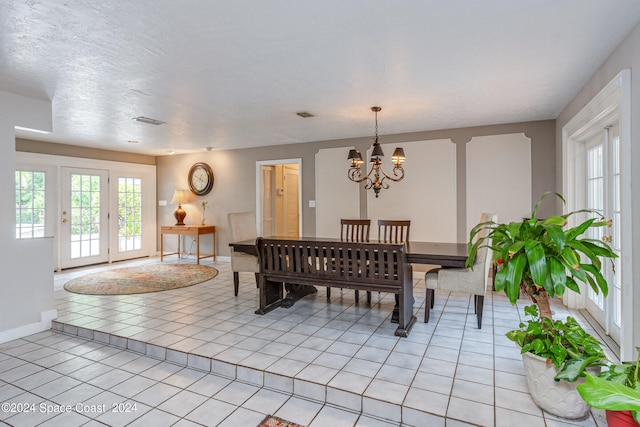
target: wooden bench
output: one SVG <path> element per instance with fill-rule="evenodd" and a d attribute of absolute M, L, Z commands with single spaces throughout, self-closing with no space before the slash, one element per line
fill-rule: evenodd
<path fill-rule="evenodd" d="M 406 249 L 404 244 L 393 244 L 358 242 L 345 242 L 314 240 L 289 240 L 281 238 L 258 238 L 256 242 L 260 269 L 259 277 L 260 297 L 260 306 L 256 313 L 264 314 L 280 306 L 284 296 L 283 283 L 343 288 L 375 292 L 387 292 L 398 294 L 399 298 L 398 310 L 399 314 L 398 327 L 395 332 L 396 336 L 406 337 L 416 320 L 413 311 L 412 269 L 406 258 Z"/>

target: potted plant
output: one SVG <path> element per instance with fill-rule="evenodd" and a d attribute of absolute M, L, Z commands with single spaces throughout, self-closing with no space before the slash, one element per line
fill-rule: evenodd
<path fill-rule="evenodd" d="M 549 298 L 562 297 L 567 289 L 580 293 L 578 282 L 586 283 L 597 293 L 608 294 L 608 285 L 601 272 L 602 264 L 600 258 L 616 258 L 617 256 L 605 242 L 582 236 L 591 228 L 610 226 L 610 222 L 603 219 L 598 212 L 590 210 L 581 210 L 562 215 L 549 216 L 545 219 L 537 219 L 537 213 L 542 202 L 549 193 L 546 192 L 535 206 L 531 218 L 526 218 L 519 222 L 513 222 L 506 224 L 498 224 L 491 221 L 478 224 L 471 230 L 468 251 L 467 267 L 472 267 L 478 249 L 483 246 L 487 246 L 494 251 L 494 262 L 499 266 L 493 281 L 496 291 L 504 291 L 512 304 L 516 303 L 522 289 L 538 307 L 541 317 L 552 318 L 549 302 Z M 588 213 L 594 216 L 574 227 L 566 228 L 569 217 L 579 213 Z M 564 202 L 564 198 L 558 193 L 553 193 L 558 197 Z"/>
<path fill-rule="evenodd" d="M 577 386 L 577 390 L 585 401 L 592 407 L 606 410 L 607 423 L 609 427 L 640 426 L 640 348 L 636 348 L 638 355 L 636 362 L 627 362 L 616 365 L 611 363 L 598 377 L 588 374 L 585 383 Z"/>
<path fill-rule="evenodd" d="M 512 304 L 516 303 L 522 290 L 537 306 L 535 313 L 530 307 L 527 313 L 535 318 L 526 325 L 522 323 L 520 332 L 514 330 L 507 335 L 521 346 L 530 391 L 534 401 L 546 411 L 567 418 L 583 418 L 589 409 L 575 389 L 575 384 L 567 383 L 559 379 L 574 380 L 585 375 L 584 371 L 587 366 L 601 364 L 603 359 L 597 350 L 590 348 L 597 340 L 588 337 L 573 318 L 560 323 L 553 321 L 549 298 L 562 297 L 567 289 L 580 293 L 579 282 L 588 285 L 597 293 L 601 292 L 606 296 L 608 292 L 608 284 L 602 273 L 602 259 L 611 259 L 617 256 L 607 244 L 584 235 L 589 229 L 611 225 L 596 212 L 588 210 L 581 210 L 562 215 L 554 215 L 541 220 L 537 218 L 539 207 L 549 193 L 544 193 L 534 208 L 531 217 L 519 221 L 499 224 L 491 221 L 478 224 L 471 230 L 468 251 L 467 267 L 471 268 L 477 252 L 481 247 L 487 247 L 493 251 L 493 261 L 498 266 L 494 279 L 495 291 L 504 291 Z M 569 217 L 580 213 L 589 214 L 590 218 L 573 227 L 567 227 Z M 579 335 L 583 345 L 580 351 L 565 337 Z M 582 403 L 580 410 L 571 409 L 571 405 L 576 406 L 575 399 Z M 570 403 L 563 407 L 557 407 L 566 400 Z M 537 353 L 541 354 L 537 359 L 529 356 Z M 553 193 L 564 202 L 564 198 L 557 193 Z M 547 381 L 548 376 L 555 381 Z M 556 388 L 550 387 L 555 382 Z"/>
<path fill-rule="evenodd" d="M 529 305 L 524 308 L 524 313 L 531 318 L 526 322 L 521 322 L 518 329 L 506 333 L 507 338 L 516 343 L 521 349 L 525 371 L 529 380 L 528 384 L 533 401 L 547 412 L 566 418 L 576 419 L 582 418 L 588 414 L 590 407 L 581 397 L 576 389 L 576 381 L 583 382 L 588 368 L 593 373 L 597 374 L 601 365 L 606 361 L 606 356 L 600 342 L 584 330 L 574 318 L 569 316 L 566 320 L 555 320 L 539 316 L 537 305 Z"/>

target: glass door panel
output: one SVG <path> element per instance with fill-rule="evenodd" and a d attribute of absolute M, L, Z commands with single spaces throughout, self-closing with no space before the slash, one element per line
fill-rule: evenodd
<path fill-rule="evenodd" d="M 105 262 L 108 260 L 108 171 L 98 170 L 62 168 L 61 179 L 62 209 L 60 217 L 61 221 L 61 268 L 68 268 Z"/>
<path fill-rule="evenodd" d="M 586 142 L 586 208 L 593 210 L 611 222 L 610 227 L 603 227 L 589 230 L 589 237 L 595 240 L 603 241 L 610 245 L 619 257 L 612 262 L 603 259 L 603 273 L 609 285 L 609 294 L 606 298 L 601 294 L 597 294 L 590 288 L 588 289 L 586 307 L 589 312 L 610 336 L 619 344 L 620 340 L 621 318 L 621 292 L 622 288 L 621 265 L 622 254 L 620 229 L 621 225 L 620 190 L 620 142 L 617 127 L 611 125 Z"/>

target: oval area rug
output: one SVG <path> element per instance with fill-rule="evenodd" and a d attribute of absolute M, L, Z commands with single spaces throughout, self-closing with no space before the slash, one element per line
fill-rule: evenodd
<path fill-rule="evenodd" d="M 194 264 L 150 264 L 140 266 L 120 268 L 98 272 L 75 278 L 65 283 L 64 289 L 74 293 L 94 295 L 119 295 L 155 292 L 168 290 L 191 286 L 211 279 L 217 276 L 218 270 L 212 267 Z"/>

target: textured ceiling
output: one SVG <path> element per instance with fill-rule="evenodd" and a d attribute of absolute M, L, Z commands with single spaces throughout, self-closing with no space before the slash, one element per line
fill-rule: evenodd
<path fill-rule="evenodd" d="M 156 155 L 202 151 L 206 148 L 228 149 L 366 136 L 373 134 L 373 105 L 380 105 L 380 135 L 387 134 L 555 118 L 640 19 L 639 0 L 269 0 L 67 0 L 0 0 L 0 90 L 54 101 L 53 133 L 46 136 L 18 130 L 18 137 Z M 140 115 L 167 122 L 157 127 L 131 120 Z M 295 114 L 300 111 L 312 112 L 316 117 L 304 119 Z"/>

